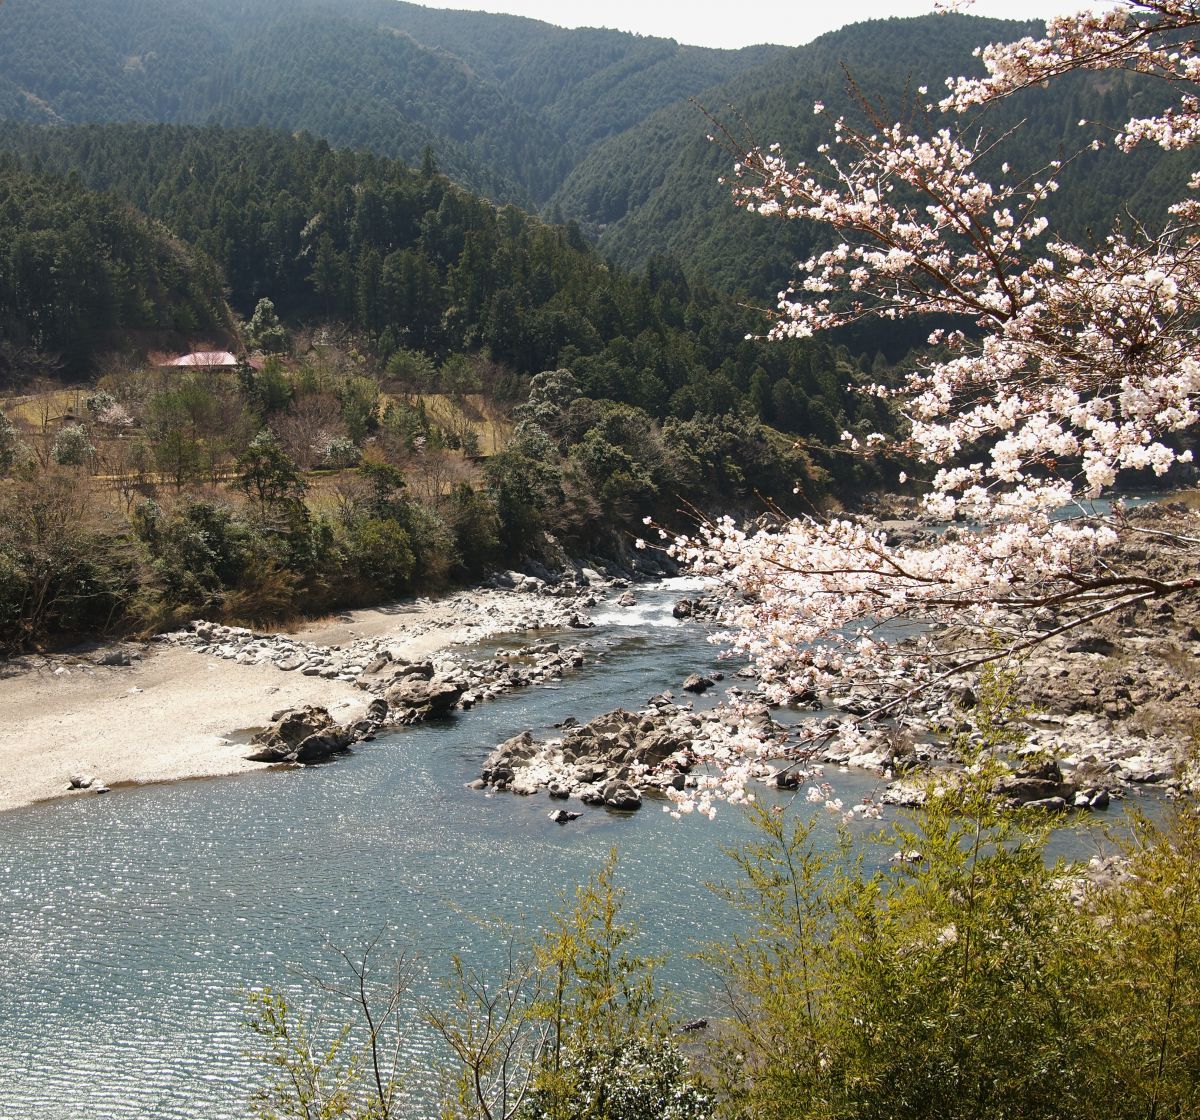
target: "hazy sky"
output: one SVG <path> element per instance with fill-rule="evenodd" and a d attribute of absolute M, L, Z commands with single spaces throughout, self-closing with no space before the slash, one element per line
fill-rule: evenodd
<path fill-rule="evenodd" d="M 932 10 L 933 0 L 791 0 L 764 5 L 756 10 L 728 0 L 597 0 L 588 4 L 579 0 L 418 0 L 428 7 L 479 10 L 523 15 L 567 27 L 602 26 L 649 35 L 671 37 L 685 43 L 717 47 L 735 47 L 764 42 L 797 45 L 844 24 L 881 17 L 919 15 Z M 1041 17 L 1091 6 L 1082 0 L 978 0 L 970 10 L 980 15 L 1014 18 Z"/>

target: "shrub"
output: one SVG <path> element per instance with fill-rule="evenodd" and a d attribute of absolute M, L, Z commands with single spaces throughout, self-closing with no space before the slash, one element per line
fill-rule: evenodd
<path fill-rule="evenodd" d="M 346 551 L 360 581 L 376 595 L 397 596 L 408 590 L 414 573 L 415 561 L 412 543 L 408 533 L 397 521 L 386 518 L 366 517 L 354 521 L 347 526 L 345 539 Z"/>
<path fill-rule="evenodd" d="M 57 434 L 50 455 L 57 464 L 65 466 L 82 466 L 89 463 L 96 450 L 86 429 L 82 425 L 70 424 L 61 428 Z"/>
<path fill-rule="evenodd" d="M 321 461 L 324 466 L 340 469 L 356 466 L 361 458 L 361 449 L 348 437 L 337 436 L 330 439 L 323 449 L 321 455 Z"/>

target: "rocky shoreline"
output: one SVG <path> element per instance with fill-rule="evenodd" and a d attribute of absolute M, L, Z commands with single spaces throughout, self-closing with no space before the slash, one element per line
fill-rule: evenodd
<path fill-rule="evenodd" d="M 642 573 L 576 565 L 559 573 L 499 572 L 485 589 L 345 616 L 296 635 L 260 632 L 198 620 L 141 648 L 127 644 L 75 658 L 45 659 L 29 672 L 62 680 L 82 671 L 103 680 L 169 654 L 218 663 L 262 693 L 293 698 L 250 721 L 235 767 L 228 761 L 237 748 L 236 730 L 221 735 L 221 766 L 180 764 L 164 778 L 93 765 L 64 772 L 61 786 L 99 791 L 118 781 L 159 780 L 261 765 L 321 764 L 383 731 L 464 710 L 514 690 L 560 679 L 587 664 L 587 643 L 533 642 L 478 658 L 448 647 L 501 634 L 580 631 L 590 626 L 589 612 L 602 598 L 628 607 L 637 599 L 630 578 L 665 574 L 648 564 Z M 995 790 L 1004 802 L 1061 811 L 1102 809 L 1136 785 L 1178 788 L 1200 706 L 1200 604 L 1195 596 L 1113 618 L 1035 649 L 1026 660 L 1019 688 L 1032 713 L 1024 720 L 1025 744 L 1004 762 L 1010 771 Z M 699 760 L 726 746 L 749 725 L 761 736 L 779 741 L 779 763 L 763 780 L 786 790 L 799 786 L 779 718 L 820 720 L 827 728 L 870 710 L 876 698 L 856 688 L 807 701 L 789 717 L 768 708 L 748 672 L 714 706 L 678 703 L 669 692 L 653 698 L 639 712 L 616 710 L 580 726 L 566 719 L 558 736 L 540 743 L 527 732 L 504 741 L 488 756 L 475 787 L 527 795 L 542 792 L 558 803 L 570 799 L 623 812 L 695 782 Z M 953 697 L 874 731 L 863 748 L 825 747 L 804 762 L 872 771 L 881 779 L 877 804 L 914 804 L 924 797 L 931 776 L 950 783 L 960 762 L 954 743 L 977 741 L 974 684 L 968 680 Z M 1160 538 L 1150 538 L 1139 562 L 1168 576 L 1188 561 L 1186 549 L 1175 551 Z M 722 602 L 707 595 L 678 600 L 673 614 L 687 623 L 719 624 Z M 694 675 L 679 686 L 698 695 L 714 687 L 721 674 Z M 926 531 L 919 523 L 892 521 L 886 527 L 899 535 Z M 1168 505 L 1143 515 L 1157 520 L 1173 516 Z"/>
<path fill-rule="evenodd" d="M 1019 722 L 1024 742 L 997 758 L 1007 773 L 995 782 L 994 794 L 1003 804 L 1057 812 L 1103 810 L 1136 787 L 1155 786 L 1173 794 L 1195 783 L 1188 766 L 1200 718 L 1200 596 L 1191 594 L 1143 611 L 1130 610 L 1038 646 L 1025 659 L 1016 698 L 1030 713 Z M 701 713 L 658 696 L 639 712 L 613 711 L 581 727 L 565 727 L 561 737 L 538 743 L 528 732 L 501 743 L 486 760 L 475 787 L 528 795 L 544 792 L 557 801 L 571 798 L 617 810 L 637 809 L 643 798 L 693 784 L 697 759 L 720 747 L 740 721 L 754 720 L 764 738 L 785 741 L 785 734 L 751 684 L 749 694 Z M 825 745 L 803 762 L 864 770 L 880 776 L 879 805 L 913 805 L 922 803 L 932 782 L 952 786 L 962 765 L 961 748 L 981 743 L 975 719 L 977 681 L 964 681 L 951 698 L 929 703 L 915 714 L 873 730 L 862 748 Z M 828 730 L 870 711 L 878 700 L 863 689 L 849 688 L 829 696 L 805 698 L 804 705 Z M 1165 578 L 1178 578 L 1191 553 L 1164 537 L 1146 536 L 1123 558 Z M 1192 528 L 1191 512 L 1166 504 L 1141 509 L 1136 517 L 1147 526 Z M 718 622 L 721 602 L 705 597 L 679 601 L 676 618 Z M 764 781 L 785 790 L 799 787 L 794 760 L 781 745 L 780 761 Z M 930 530 L 915 521 L 881 523 L 890 533 L 911 537 Z"/>
<path fill-rule="evenodd" d="M 181 630 L 149 641 L 86 647 L 63 653 L 27 655 L 0 664 L 0 700 L 9 718 L 0 727 L 0 812 L 68 794 L 97 793 L 117 786 L 232 774 L 261 768 L 264 763 L 248 760 L 247 740 L 291 712 L 321 708 L 326 716 L 305 738 L 336 724 L 339 731 L 325 736 L 325 751 L 311 743 L 303 759 L 325 758 L 389 725 L 416 722 L 446 709 L 449 697 L 461 709 L 511 690 L 553 680 L 582 666 L 586 653 L 577 645 L 555 647 L 536 641 L 477 659 L 451 648 L 493 636 L 587 628 L 587 610 L 603 595 L 629 585 L 619 571 L 605 577 L 593 571 L 551 584 L 537 577 L 519 591 L 503 572 L 493 584 L 437 600 L 420 600 L 355 612 L 314 623 L 298 634 L 266 633 L 197 620 Z M 305 764 L 288 758 L 298 741 L 267 763 Z"/>
<path fill-rule="evenodd" d="M 654 697 L 647 709 L 633 713 L 620 708 L 580 725 L 571 718 L 562 724 L 562 736 L 539 742 L 527 731 L 503 742 L 488 757 L 473 787 L 530 796 L 544 790 L 552 800 L 566 800 L 574 796 L 585 804 L 620 810 L 640 809 L 643 795 L 664 794 L 667 789 L 684 789 L 698 760 L 695 746 L 729 744 L 750 721 L 758 733 L 769 734 L 779 729 L 763 706 L 739 713 L 724 705 L 703 712 L 675 702 L 670 694 Z"/>
<path fill-rule="evenodd" d="M 537 633 L 583 631 L 592 626 L 588 612 L 602 600 L 632 603 L 631 583 L 668 574 L 652 559 L 634 555 L 628 564 L 572 564 L 555 573 L 531 564 L 528 572 L 497 572 L 487 584 L 436 600 L 424 599 L 352 612 L 308 625 L 297 633 L 264 632 L 200 619 L 150 640 L 80 648 L 63 654 L 35 654 L 0 663 L 0 699 L 15 716 L 9 727 L 0 727 L 0 811 L 67 794 L 106 792 L 114 786 L 229 774 L 269 766 L 301 766 L 326 762 L 379 732 L 468 709 L 517 689 L 555 682 L 583 667 L 589 656 L 586 643 L 537 641 Z M 453 648 L 504 635 L 534 638 L 481 657 Z"/>

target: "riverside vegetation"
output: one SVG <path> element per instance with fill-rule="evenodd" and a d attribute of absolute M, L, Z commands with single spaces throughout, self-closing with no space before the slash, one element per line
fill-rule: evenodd
<path fill-rule="evenodd" d="M 269 133 L 115 127 L 24 136 L 78 160 L 67 179 L 14 158 L 0 158 L 6 238 L 0 270 L 1 368 L 9 389 L 1 424 L 0 640 L 13 649 L 60 635 L 164 628 L 199 614 L 256 623 L 477 579 L 495 565 L 531 558 L 561 566 L 565 553 L 613 550 L 613 532 L 651 514 L 668 518 L 682 504 L 751 509 L 765 494 L 789 506 L 865 480 L 861 466 L 826 450 L 841 425 L 886 422 L 874 403 L 850 391 L 864 368 L 841 347 L 779 348 L 745 338 L 754 316 L 661 263 L 634 277 L 611 269 L 574 233 L 470 196 L 437 173 Z M 145 350 L 198 335 L 264 355 L 236 371 L 165 371 L 146 363 Z M 128 193 L 187 240 L 81 182 L 89 176 Z M 248 319 L 239 331 L 220 284 Z M 85 391 L 59 392 L 87 373 L 96 380 Z M 290 334 L 284 321 L 326 323 Z"/>

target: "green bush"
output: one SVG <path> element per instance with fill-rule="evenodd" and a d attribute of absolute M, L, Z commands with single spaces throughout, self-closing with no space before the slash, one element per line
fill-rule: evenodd
<path fill-rule="evenodd" d="M 1001 754 L 1021 746 L 1007 680 L 995 673 L 983 681 L 977 728 L 981 741 L 960 778 L 929 787 L 924 809 L 905 814 L 874 836 L 873 855 L 853 854 L 848 836 L 831 852 L 817 845 L 814 820 L 792 820 L 789 812 L 754 809 L 760 838 L 732 852 L 739 876 L 718 892 L 745 916 L 745 930 L 709 954 L 724 975 L 729 1007 L 710 1054 L 725 1117 L 762 1120 L 887 1118 L 896 1120 L 1057 1120 L 1062 1117 L 1127 1120 L 1200 1115 L 1200 816 L 1194 803 L 1182 802 L 1163 826 L 1135 817 L 1132 836 L 1122 845 L 1130 866 L 1120 882 L 1090 888 L 1081 907 L 1069 867 L 1048 864 L 1046 846 L 1054 821 L 1001 807 L 992 791 Z"/>
<path fill-rule="evenodd" d="M 411 538 L 405 528 L 396 521 L 388 518 L 366 517 L 351 522 L 345 529 L 345 548 L 358 580 L 374 595 L 382 597 L 396 597 L 409 590 L 415 567 L 415 560 Z"/>
<path fill-rule="evenodd" d="M 0 644 L 12 650 L 38 644 L 56 634 L 105 633 L 121 621 L 125 605 L 137 581 L 135 558 L 125 538 L 93 530 L 87 521 L 91 498 L 74 478 L 59 472 L 17 481 L 0 501 Z"/>

